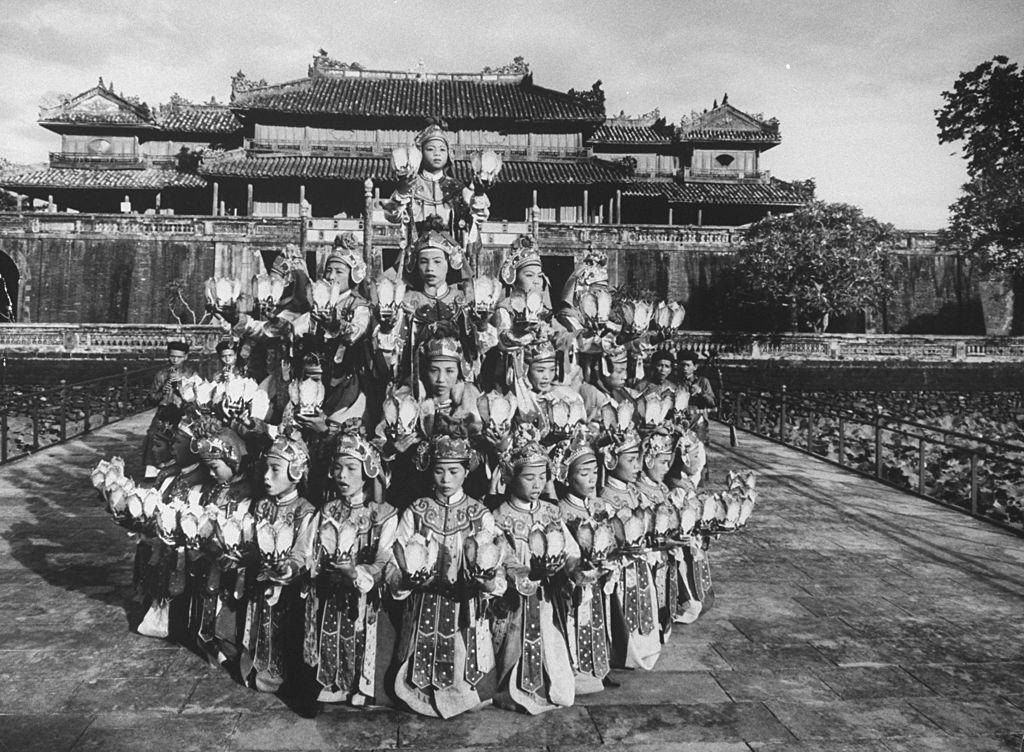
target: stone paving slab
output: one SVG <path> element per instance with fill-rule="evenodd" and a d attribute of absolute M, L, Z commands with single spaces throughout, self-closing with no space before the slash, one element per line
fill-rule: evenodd
<path fill-rule="evenodd" d="M 654 673 L 615 671 L 621 687 L 579 699 L 575 707 L 534 718 L 487 708 L 444 722 L 390 710 L 354 711 L 331 707 L 312 719 L 299 717 L 278 699 L 246 690 L 188 650 L 128 632 L 132 544 L 96 503 L 86 472 L 103 456 L 132 453 L 150 419 L 146 413 L 0 469 L 0 750 L 247 750 L 496 749 L 511 752 L 607 748 L 629 752 L 811 752 L 919 752 L 1020 750 L 1024 726 L 1024 539 L 858 477 L 774 444 L 742 434 L 739 448 L 729 449 L 722 428 L 713 429 L 712 474 L 723 474 L 728 466 L 757 470 L 762 500 L 748 531 L 715 543 L 711 552 L 717 602 L 694 626 L 676 628 Z"/>

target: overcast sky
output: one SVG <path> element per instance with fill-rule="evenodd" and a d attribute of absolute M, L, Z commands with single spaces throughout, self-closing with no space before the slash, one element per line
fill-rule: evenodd
<path fill-rule="evenodd" d="M 274 83 L 304 76 L 312 55 L 322 46 L 335 58 L 375 68 L 410 69 L 422 60 L 430 71 L 477 71 L 524 55 L 539 85 L 557 89 L 588 88 L 597 79 L 603 80 L 608 112 L 641 113 L 657 107 L 672 121 L 727 94 L 732 105 L 781 120 L 783 143 L 766 154 L 764 166 L 783 179 L 815 178 L 821 199 L 859 204 L 869 214 L 907 229 L 940 228 L 965 176 L 958 147 L 938 145 L 933 112 L 959 72 L 1001 53 L 1024 63 L 1024 14 L 1019 0 L 842 2 L 752 2 L 660 0 L 656 2 L 413 2 L 409 0 L 246 1 L 149 0 L 0 0 L 0 156 L 18 162 L 42 162 L 60 139 L 37 125 L 38 105 L 47 94 L 83 92 L 101 76 L 122 92 L 156 105 L 176 92 L 195 101 L 229 97 L 230 75 L 239 70 Z"/>

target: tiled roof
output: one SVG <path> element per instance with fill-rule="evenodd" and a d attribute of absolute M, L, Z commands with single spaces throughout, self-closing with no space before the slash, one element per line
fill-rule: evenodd
<path fill-rule="evenodd" d="M 759 116 L 754 116 L 739 110 L 724 99 L 722 104 L 695 117 L 691 123 L 678 129 L 678 136 L 681 141 L 688 142 L 716 141 L 779 144 L 781 140 L 778 121 L 774 119 L 765 121 Z"/>
<path fill-rule="evenodd" d="M 633 196 L 662 197 L 671 203 L 704 204 L 728 204 L 775 205 L 794 206 L 806 203 L 811 197 L 799 186 L 772 178 L 768 183 L 680 183 L 672 181 L 636 181 L 628 188 L 624 190 L 624 194 Z"/>
<path fill-rule="evenodd" d="M 393 180 L 393 169 L 387 157 L 246 156 L 239 158 L 228 158 L 206 163 L 200 169 L 201 174 L 212 177 L 265 178 L 302 177 L 316 179 L 356 180 Z M 505 161 L 499 180 L 504 183 L 549 184 L 562 184 L 629 183 L 631 179 L 628 169 L 622 165 L 598 159 L 579 160 L 521 161 Z M 471 168 L 468 161 L 456 161 L 455 173 L 464 180 L 470 176 Z"/>
<path fill-rule="evenodd" d="M 758 142 L 781 143 L 781 137 L 778 132 L 745 130 L 713 129 L 696 129 L 680 133 L 680 140 L 685 141 L 734 141 L 749 142 L 754 141 Z"/>
<path fill-rule="evenodd" d="M 212 133 L 233 133 L 241 129 L 241 124 L 232 111 L 225 105 L 201 105 L 185 104 L 183 105 L 169 105 L 161 107 L 157 120 L 163 130 L 179 132 Z"/>
<path fill-rule="evenodd" d="M 667 144 L 672 141 L 668 136 L 649 126 L 632 125 L 628 126 L 618 125 L 602 125 L 589 140 L 590 143 L 617 144 Z"/>
<path fill-rule="evenodd" d="M 48 169 L 15 175 L 6 176 L 0 179 L 0 186 L 14 190 L 26 188 L 49 188 L 116 189 L 127 190 L 138 189 L 193 188 L 206 186 L 206 182 L 202 177 L 192 174 L 160 169 L 126 170 L 108 169 L 104 170 L 57 168 Z"/>
<path fill-rule="evenodd" d="M 155 127 L 149 114 L 137 100 L 129 100 L 99 85 L 89 89 L 62 103 L 45 111 L 39 118 L 40 123 L 73 123 L 113 125 L 129 125 L 147 128 Z M 104 101 L 109 104 L 103 106 Z"/>
<path fill-rule="evenodd" d="M 442 118 L 448 120 L 490 119 L 544 121 L 605 121 L 604 107 L 566 94 L 534 85 L 529 78 L 517 83 L 490 82 L 465 80 L 417 80 L 413 78 L 341 78 L 318 76 L 259 89 L 238 96 L 231 106 L 236 110 L 264 110 L 370 117 Z"/>

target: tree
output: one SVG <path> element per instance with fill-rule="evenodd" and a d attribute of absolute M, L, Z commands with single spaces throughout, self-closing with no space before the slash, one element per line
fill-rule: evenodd
<path fill-rule="evenodd" d="M 961 195 L 950 208 L 950 222 L 941 239 L 942 244 L 960 248 L 986 270 L 1006 273 L 1018 277 L 1024 276 L 1024 128 L 1024 72 L 1004 56 L 997 56 L 960 75 L 951 90 L 943 92 L 944 106 L 936 111 L 940 144 L 962 142 L 969 180 L 963 187 Z"/>
<path fill-rule="evenodd" d="M 756 316 L 764 328 L 824 331 L 831 317 L 862 310 L 882 311 L 893 293 L 889 256 L 895 238 L 894 227 L 863 215 L 859 208 L 847 204 L 813 201 L 789 215 L 764 218 L 750 227 L 740 247 L 735 276 L 734 302 Z"/>

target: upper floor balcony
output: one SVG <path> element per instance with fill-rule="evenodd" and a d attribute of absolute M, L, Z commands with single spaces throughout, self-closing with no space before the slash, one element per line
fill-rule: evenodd
<path fill-rule="evenodd" d="M 97 154 L 89 152 L 67 151 L 49 153 L 50 166 L 54 168 L 93 169 L 145 169 L 148 165 L 145 156 L 140 154 Z"/>
<path fill-rule="evenodd" d="M 282 153 L 306 155 L 366 157 L 373 156 L 388 156 L 395 147 L 408 145 L 404 142 L 374 141 L 336 141 L 267 139 L 245 138 L 243 147 L 250 153 Z M 468 159 L 473 153 L 485 150 L 493 150 L 506 160 L 520 159 L 524 160 L 575 159 L 592 156 L 590 148 L 576 147 L 555 148 L 549 147 L 496 145 L 484 143 L 453 143 L 450 148 L 452 157 L 456 159 Z"/>
<path fill-rule="evenodd" d="M 705 169 L 687 167 L 683 169 L 684 180 L 688 182 L 733 182 L 766 183 L 770 181 L 770 171 L 764 170 L 754 170 L 720 167 Z"/>

